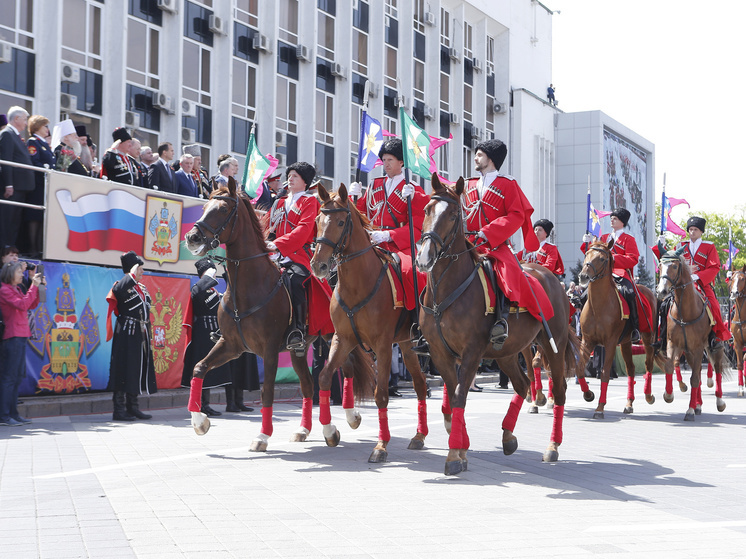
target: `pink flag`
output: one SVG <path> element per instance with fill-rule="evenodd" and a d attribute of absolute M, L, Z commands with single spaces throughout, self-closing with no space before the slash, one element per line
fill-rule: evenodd
<path fill-rule="evenodd" d="M 612 211 L 608 211 L 598 210 L 594 209 L 599 219 L 608 216 L 612 213 Z"/>
<path fill-rule="evenodd" d="M 454 138 L 452 132 L 447 139 L 430 136 L 430 144 L 429 148 L 430 166 L 429 170 L 431 173 L 437 171 L 437 165 L 434 160 L 434 156 L 435 150 L 441 147 L 449 142 Z M 446 181 L 450 185 L 456 184 Z"/>

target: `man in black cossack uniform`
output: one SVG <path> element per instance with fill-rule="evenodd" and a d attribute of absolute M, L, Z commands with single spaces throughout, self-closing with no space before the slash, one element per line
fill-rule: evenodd
<path fill-rule="evenodd" d="M 151 332 L 150 315 L 151 299 L 146 287 L 141 281 L 144 261 L 131 250 L 120 257 L 124 274 L 123 278 L 116 282 L 107 296 L 109 307 L 107 318 L 107 341 L 113 338 L 110 367 L 110 376 L 107 389 L 113 392 L 113 421 L 132 421 L 136 419 L 151 419 L 152 415 L 141 412 L 139 408 L 138 395 L 143 393 L 152 394 L 157 391 L 156 379 L 151 342 Z M 112 333 L 111 320 L 112 311 L 117 317 L 116 326 Z"/>

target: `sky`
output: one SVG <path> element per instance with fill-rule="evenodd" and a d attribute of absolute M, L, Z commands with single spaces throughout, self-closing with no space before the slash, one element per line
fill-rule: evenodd
<path fill-rule="evenodd" d="M 559 108 L 566 112 L 599 110 L 655 144 L 655 196 L 660 201 L 665 172 L 667 196 L 685 198 L 694 210 L 746 217 L 746 174 L 742 171 L 746 160 L 746 71 L 744 62 L 743 27 L 746 16 L 746 0 L 721 0 L 715 3 L 686 0 L 541 0 L 549 9 L 560 12 L 553 15 L 553 48 L 552 79 Z M 689 214 L 685 205 L 673 210 L 672 217 L 679 222 Z"/>

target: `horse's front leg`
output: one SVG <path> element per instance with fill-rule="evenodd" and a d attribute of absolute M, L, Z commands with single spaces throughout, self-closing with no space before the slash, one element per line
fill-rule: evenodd
<path fill-rule="evenodd" d="M 553 420 L 549 446 L 541 458 L 545 462 L 554 462 L 558 460 L 559 456 L 559 447 L 563 440 L 563 426 L 564 410 L 566 399 L 567 384 L 565 379 L 566 361 L 564 354 L 570 349 L 565 346 L 565 351 L 558 354 L 547 352 L 549 364 L 548 369 L 553 389 L 553 393 L 555 404 L 552 409 L 553 413 Z"/>
<path fill-rule="evenodd" d="M 708 350 L 708 355 L 715 371 L 715 385 L 716 407 L 718 412 L 722 412 L 726 409 L 726 404 L 723 398 L 722 381 L 722 373 L 724 364 L 725 354 L 724 349 L 722 348 L 715 351 Z"/>
<path fill-rule="evenodd" d="M 204 378 L 207 372 L 227 362 L 236 356 L 235 352 L 229 350 L 225 338 L 221 337 L 205 358 L 196 364 L 193 373 L 190 386 L 190 392 L 188 404 L 188 410 L 191 414 L 191 423 L 197 435 L 204 435 L 209 431 L 211 424 L 207 415 L 201 412 L 202 390 Z"/>
<path fill-rule="evenodd" d="M 273 411 L 274 389 L 279 357 L 279 352 L 272 351 L 268 354 L 263 355 L 264 367 L 264 381 L 262 385 L 261 394 L 262 408 L 261 406 L 262 423 L 260 432 L 250 445 L 249 450 L 253 452 L 263 452 L 267 450 L 269 438 L 273 435 L 273 426 L 272 417 Z"/>
<path fill-rule="evenodd" d="M 334 447 L 339 444 L 341 437 L 335 425 L 331 423 L 331 411 L 330 407 L 331 389 L 331 384 L 334 371 L 341 367 L 356 343 L 340 337 L 338 333 L 335 333 L 331 342 L 329 356 L 327 363 L 320 373 L 319 378 L 319 419 L 322 426 L 323 435 L 328 446 Z M 345 397 L 352 387 L 345 378 Z M 350 411 L 358 412 L 353 407 Z M 348 422 L 350 421 L 348 412 Z M 360 424 L 358 420 L 356 426 Z"/>
<path fill-rule="evenodd" d="M 650 332 L 644 332 L 642 335 L 645 352 L 646 356 L 645 361 L 644 386 L 643 392 L 647 403 L 652 405 L 655 401 L 655 397 L 652 392 L 652 374 L 654 366 L 654 359 L 655 351 L 651 344 L 653 341 L 653 334 Z"/>
<path fill-rule="evenodd" d="M 300 427 L 291 434 L 290 442 L 302 442 L 306 441 L 312 427 L 313 388 L 313 378 L 307 362 L 305 351 L 303 356 L 298 356 L 295 351 L 291 351 L 290 355 L 293 368 L 299 379 L 302 396 L 302 410 Z"/>
<path fill-rule="evenodd" d="M 503 432 L 502 441 L 503 451 L 505 455 L 512 455 L 518 447 L 518 440 L 514 433 L 515 428 L 521 407 L 525 399 L 525 395 L 530 392 L 530 382 L 526 375 L 524 375 L 517 361 L 517 355 L 512 358 L 498 359 L 497 361 L 501 370 L 507 374 L 515 391 L 508 409 L 508 411 L 502 423 L 502 428 Z"/>
<path fill-rule="evenodd" d="M 625 342 L 621 344 L 621 350 L 627 371 L 627 401 L 622 413 L 629 414 L 633 413 L 633 403 L 635 399 L 634 388 L 636 383 L 635 378 L 635 367 L 632 353 L 631 342 Z"/>
<path fill-rule="evenodd" d="M 734 349 L 736 353 L 737 359 L 738 381 L 738 388 L 737 397 L 744 397 L 744 363 L 743 354 L 744 356 L 743 347 L 739 338 L 734 337 Z"/>
<path fill-rule="evenodd" d="M 689 406 L 684 418 L 685 421 L 694 421 L 696 415 L 701 415 L 701 371 L 703 352 L 702 350 L 695 352 L 690 351 L 686 352 L 686 357 L 691 367 L 691 371 L 690 384 L 691 388 Z"/>
<path fill-rule="evenodd" d="M 369 463 L 381 463 L 387 461 L 387 446 L 391 438 L 390 433 L 388 420 L 389 382 L 391 370 L 392 358 L 392 349 L 391 338 L 387 338 L 383 342 L 375 344 L 374 348 L 377 359 L 377 376 L 375 394 L 375 401 L 378 409 L 379 425 L 379 434 L 378 441 L 368 460 Z"/>
<path fill-rule="evenodd" d="M 411 374 L 418 404 L 417 411 L 418 420 L 416 433 L 409 443 L 408 449 L 415 450 L 423 450 L 425 439 L 429 431 L 427 423 L 427 397 L 428 389 L 426 377 L 420 366 L 419 360 L 416 354 L 413 353 L 409 344 L 405 340 L 400 346 L 404 363 Z"/>
<path fill-rule="evenodd" d="M 592 402 L 595 398 L 595 394 L 591 391 L 585 378 L 585 370 L 591 354 L 595 346 L 592 346 L 586 337 L 582 339 L 576 370 L 576 376 L 578 380 L 578 383 L 583 393 L 583 397 L 586 402 Z"/>
<path fill-rule="evenodd" d="M 465 422 L 465 405 L 470 386 L 476 375 L 477 369 L 482 357 L 482 352 L 473 346 L 465 348 L 462 352 L 462 362 L 459 368 L 455 368 L 457 383 L 451 403 L 452 407 L 452 426 L 449 438 L 449 450 L 446 461 L 445 470 L 445 475 L 454 475 L 468 469 L 467 452 L 470 444 Z M 526 384 L 521 396 L 521 402 L 525 397 L 528 386 Z M 514 355 L 513 364 L 518 367 L 517 359 Z"/>
<path fill-rule="evenodd" d="M 616 337 L 612 337 L 604 346 L 604 363 L 601 378 L 601 386 L 598 406 L 595 411 L 593 418 L 596 419 L 604 419 L 605 405 L 607 401 L 607 393 L 610 374 L 615 354 L 615 342 L 618 338 L 618 334 Z"/>

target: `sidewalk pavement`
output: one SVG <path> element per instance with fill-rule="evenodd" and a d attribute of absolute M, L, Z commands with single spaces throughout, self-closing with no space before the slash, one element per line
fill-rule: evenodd
<path fill-rule="evenodd" d="M 471 443 L 468 472 L 446 477 L 443 472 L 448 443 L 440 412 L 440 390 L 428 402 L 430 431 L 423 451 L 406 450 L 418 422 L 414 392 L 405 388 L 403 398 L 390 399 L 388 413 L 392 437 L 387 464 L 367 463 L 378 436 L 377 409 L 370 402 L 360 406 L 363 422 L 355 432 L 347 424 L 340 406 L 332 406 L 333 421 L 343 437 L 338 448 L 326 447 L 314 408 L 314 426 L 307 443 L 287 442 L 300 421 L 300 400 L 291 397 L 274 405 L 274 430 L 267 453 L 248 453 L 248 446 L 261 427 L 260 413 L 232 414 L 213 419 L 211 431 L 201 438 L 194 433 L 184 406 L 155 410 L 153 421 L 114 423 L 109 412 L 37 418 L 25 427 L 0 427 L 0 556 L 18 558 L 58 558 L 325 557 L 407 558 L 484 557 L 741 557 L 745 546 L 746 398 L 737 398 L 735 381 L 724 382 L 727 410 L 717 413 L 712 389 L 703 388 L 703 412 L 693 423 L 683 421 L 689 395 L 676 392 L 673 404 L 662 402 L 662 380 L 654 378 L 655 405 L 645 404 L 639 381 L 634 415 L 623 415 L 627 379 L 611 381 L 605 420 L 591 420 L 595 403 L 585 403 L 578 388 L 570 380 L 559 463 L 541 463 L 551 432 L 552 412 L 543 408 L 535 415 L 522 410 L 515 432 L 520 446 L 511 457 L 502 454 L 500 426 L 513 392 L 479 380 L 485 392 L 469 394 L 466 417 Z M 599 394 L 599 381 L 593 379 L 590 387 Z"/>

